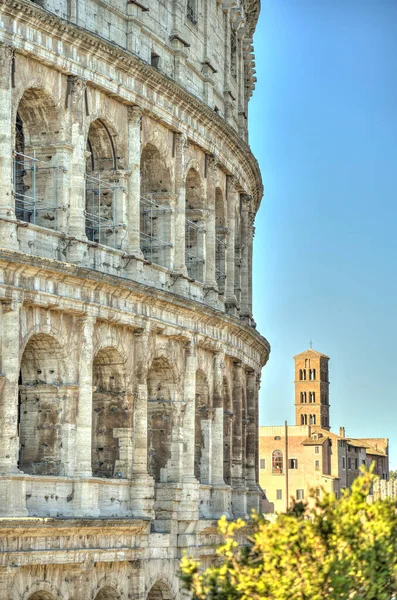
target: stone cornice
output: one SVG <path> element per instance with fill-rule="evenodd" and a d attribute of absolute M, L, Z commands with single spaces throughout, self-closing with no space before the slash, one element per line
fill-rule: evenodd
<path fill-rule="evenodd" d="M 146 298 L 150 299 L 150 304 L 171 313 L 179 314 L 182 309 L 194 322 L 201 323 L 203 330 L 211 327 L 230 330 L 230 334 L 258 354 L 260 365 L 266 365 L 270 352 L 270 344 L 259 333 L 236 318 L 202 304 L 169 291 L 160 290 L 151 286 L 115 276 L 101 273 L 88 268 L 14 251 L 0 249 L 0 262 L 10 275 L 10 284 L 12 288 L 11 277 L 13 269 L 17 270 L 20 275 L 26 269 L 25 277 L 33 277 L 39 274 L 48 279 L 66 282 L 75 286 L 97 289 L 99 285 L 102 291 L 108 290 L 110 296 L 122 297 L 145 303 Z M 85 301 L 77 301 L 66 296 L 56 296 L 57 304 L 52 306 L 51 300 L 55 295 L 42 291 L 21 290 L 21 300 L 26 293 L 29 303 L 43 306 L 49 309 L 61 310 L 61 300 L 64 310 L 80 315 L 85 308 Z M 129 314 L 133 315 L 136 323 L 148 318 L 146 314 L 129 313 L 110 306 L 97 306 L 91 302 L 89 307 L 91 312 L 97 310 L 99 320 L 108 320 L 109 315 L 104 313 L 111 312 L 110 319 L 120 324 L 128 324 L 123 322 L 122 317 Z M 246 352 L 242 353 L 236 347 L 233 353 L 237 358 L 241 353 L 241 359 L 247 359 Z M 154 323 L 158 320 L 162 328 L 166 325 L 177 326 L 171 323 L 164 323 L 155 316 L 150 318 Z M 218 343 L 222 340 L 215 338 Z M 206 337 L 211 338 L 209 332 Z M 83 278 L 84 284 L 80 284 Z"/>
<path fill-rule="evenodd" d="M 186 111 L 189 115 L 195 117 L 199 123 L 215 134 L 219 141 L 237 160 L 247 174 L 250 190 L 255 200 L 256 209 L 258 208 L 263 194 L 263 188 L 259 166 L 248 145 L 224 119 L 215 113 L 203 102 L 172 79 L 157 70 L 129 51 L 97 35 L 68 22 L 47 11 L 41 7 L 26 0 L 0 0 L 0 11 L 20 22 L 24 20 L 32 27 L 45 30 L 53 37 L 62 38 L 63 43 L 69 43 L 75 46 L 77 50 L 89 55 L 95 54 L 95 58 L 109 63 L 112 67 L 124 72 L 127 76 L 132 77 L 149 87 L 160 92 L 171 103 Z M 44 48 L 46 52 L 52 60 L 52 67 L 67 74 L 86 76 L 90 69 L 87 65 L 77 64 L 70 56 L 61 62 L 55 52 Z M 30 43 L 30 50 L 18 46 L 18 37 L 3 29 L 3 40 L 21 52 L 30 55 L 37 60 L 41 58 L 34 52 L 35 44 Z M 126 103 L 134 103 L 132 95 L 124 92 L 132 92 L 120 85 L 112 85 L 109 77 L 108 87 L 103 89 Z M 156 106 L 152 109 L 148 105 L 142 107 L 153 111 L 159 110 Z M 174 117 L 174 125 L 183 129 L 183 121 L 176 125 Z M 214 148 L 205 148 L 202 143 L 204 151 L 212 152 Z"/>

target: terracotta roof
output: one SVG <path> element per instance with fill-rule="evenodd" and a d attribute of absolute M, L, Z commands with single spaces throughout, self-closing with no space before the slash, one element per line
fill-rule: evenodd
<path fill-rule="evenodd" d="M 302 443 L 302 445 L 322 445 L 325 441 L 329 439 L 329 436 L 325 436 L 317 438 L 310 437 L 306 438 Z"/>
<path fill-rule="evenodd" d="M 321 356 L 329 360 L 330 359 L 328 356 L 313 349 L 309 349 L 305 351 L 296 355 L 293 357 L 294 359 L 300 356 L 306 355 L 310 353 L 315 355 L 317 356 Z"/>

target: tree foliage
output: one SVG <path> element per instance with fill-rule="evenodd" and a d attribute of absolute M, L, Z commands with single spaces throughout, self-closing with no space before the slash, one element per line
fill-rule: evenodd
<path fill-rule="evenodd" d="M 397 470 L 392 470 L 389 472 L 389 476 L 390 480 L 396 480 L 397 478 Z"/>
<path fill-rule="evenodd" d="M 201 573 L 199 564 L 186 557 L 181 562 L 182 579 L 186 588 L 191 591 L 194 600 L 255 600 L 259 599 L 282 600 L 391 600 L 397 592 L 397 504 L 389 500 L 380 500 L 368 505 L 367 497 L 374 479 L 372 474 L 364 473 L 354 482 L 351 490 L 345 490 L 338 501 L 334 495 L 325 494 L 321 499 L 312 494 L 310 503 L 295 503 L 287 513 L 278 515 L 273 522 L 256 515 L 247 535 L 247 524 L 240 520 L 230 523 L 223 517 L 219 522 L 219 528 L 225 539 L 224 543 L 217 551 L 221 563 Z M 247 544 L 241 547 L 237 538 L 245 532 L 247 536 Z"/>

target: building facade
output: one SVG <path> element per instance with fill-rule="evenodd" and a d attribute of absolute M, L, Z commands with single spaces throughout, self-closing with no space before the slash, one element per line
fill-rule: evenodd
<path fill-rule="evenodd" d="M 260 482 L 265 496 L 262 505 L 263 512 L 282 512 L 287 510 L 293 500 L 307 500 L 312 489 L 316 495 L 321 495 L 323 491 L 332 492 L 339 496 L 342 490 L 350 487 L 354 480 L 360 473 L 360 467 L 373 465 L 374 472 L 379 479 L 386 482 L 389 478 L 388 438 L 346 438 L 345 428 L 341 427 L 338 435 L 330 431 L 329 376 L 328 363 L 330 358 L 314 350 L 310 349 L 294 357 L 295 367 L 295 425 L 273 426 L 260 427 L 260 455 Z"/>
<path fill-rule="evenodd" d="M 269 357 L 269 344 L 257 333 L 252 315 L 252 250 L 255 216 L 263 193 L 259 168 L 247 145 L 247 107 L 255 82 L 252 40 L 259 12 L 259 0 L 39 0 L 0 0 L 0 303 L 1 307 L 0 498 L 0 598 L 7 600 L 61 600 L 170 599 L 179 597 L 178 563 L 184 550 L 209 565 L 217 542 L 216 521 L 223 513 L 233 519 L 259 507 L 261 493 L 258 484 L 258 394 L 261 369 Z"/>

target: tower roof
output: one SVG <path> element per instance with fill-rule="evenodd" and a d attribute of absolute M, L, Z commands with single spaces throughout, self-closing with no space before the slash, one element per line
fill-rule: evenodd
<path fill-rule="evenodd" d="M 329 360 L 331 359 L 326 355 L 313 349 L 309 349 L 305 351 L 294 356 L 293 358 L 295 359 L 302 356 L 313 356 L 313 355 L 317 357 L 320 356 Z"/>

